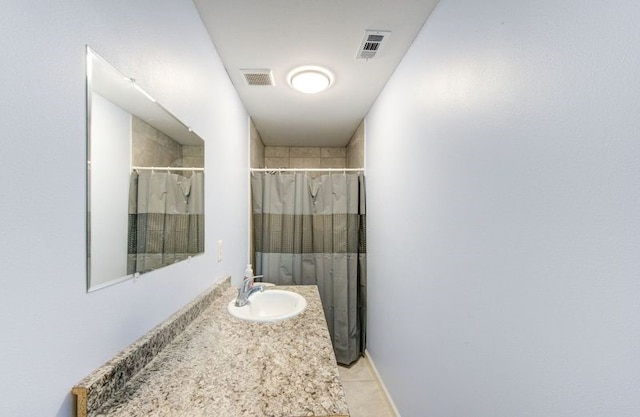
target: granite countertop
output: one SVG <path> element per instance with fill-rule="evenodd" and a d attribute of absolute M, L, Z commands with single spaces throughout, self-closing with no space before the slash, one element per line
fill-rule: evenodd
<path fill-rule="evenodd" d="M 299 293 L 308 300 L 308 307 L 296 317 L 278 323 L 254 323 L 242 321 L 231 316 L 227 311 L 227 303 L 236 297 L 237 290 L 232 287 L 228 288 L 126 385 L 116 398 L 110 400 L 98 411 L 97 416 L 120 417 L 152 416 L 161 417 L 257 417 L 348 416 L 348 410 L 318 292 L 316 286 L 276 287 Z"/>

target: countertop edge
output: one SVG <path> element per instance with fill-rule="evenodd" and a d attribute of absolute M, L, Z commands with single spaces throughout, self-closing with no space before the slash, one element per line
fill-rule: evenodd
<path fill-rule="evenodd" d="M 161 351 L 195 319 L 210 306 L 214 299 L 222 295 L 230 286 L 230 276 L 224 276 L 190 302 L 121 351 L 108 361 L 85 377 L 72 388 L 71 393 L 77 397 L 76 417 L 92 417 L 104 403 L 121 389 Z"/>

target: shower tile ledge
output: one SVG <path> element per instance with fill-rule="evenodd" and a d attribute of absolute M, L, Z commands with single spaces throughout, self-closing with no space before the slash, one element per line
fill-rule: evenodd
<path fill-rule="evenodd" d="M 226 305 L 236 294 L 235 288 L 226 286 L 213 297 L 211 304 L 131 379 L 88 417 L 135 417 L 140 416 L 173 417 L 177 416 L 282 417 L 314 416 L 333 417 L 348 417 L 349 413 L 318 291 L 316 286 L 277 287 L 299 293 L 307 299 L 308 307 L 298 316 L 278 323 L 249 323 L 232 317 L 226 310 Z"/>

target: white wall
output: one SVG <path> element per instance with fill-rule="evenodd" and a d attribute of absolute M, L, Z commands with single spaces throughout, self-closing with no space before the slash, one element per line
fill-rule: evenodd
<path fill-rule="evenodd" d="M 89 192 L 91 196 L 89 210 L 92 221 L 90 249 L 91 253 L 89 271 L 92 288 L 96 288 L 116 279 L 122 279 L 128 275 L 127 267 L 128 251 L 123 250 L 123 242 L 128 242 L 129 202 L 129 191 L 131 160 L 132 115 L 94 91 L 90 99 L 90 115 L 91 160 Z"/>
<path fill-rule="evenodd" d="M 26 0 L 5 0 L 0 7 L 0 52 L 0 129 L 2 133 L 1 163 L 5 178 L 0 206 L 0 254 L 0 324 L 0 416 L 70 416 L 72 409 L 70 389 L 78 381 L 228 273 L 237 276 L 245 269 L 247 249 L 247 154 L 248 119 L 191 0 L 129 1 L 68 0 L 51 2 Z M 206 254 L 118 285 L 87 295 L 85 269 L 85 163 L 86 159 L 85 54 L 86 43 L 131 77 L 206 140 Z M 215 241 L 224 241 L 224 262 L 216 263 Z"/>
<path fill-rule="evenodd" d="M 403 417 L 639 416 L 640 410 L 640 81 L 639 3 L 635 1 L 579 1 L 441 0 L 427 23 L 367 117 L 369 322 L 368 349 Z"/>

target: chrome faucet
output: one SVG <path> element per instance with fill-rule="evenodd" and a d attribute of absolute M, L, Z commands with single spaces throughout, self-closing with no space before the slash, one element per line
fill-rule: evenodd
<path fill-rule="evenodd" d="M 235 302 L 235 307 L 240 307 L 245 306 L 248 302 L 248 298 L 254 293 L 258 291 L 263 292 L 265 287 L 265 286 L 260 284 L 254 285 L 255 278 L 263 277 L 261 275 L 250 277 L 246 277 L 243 281 L 242 285 L 238 290 L 238 295 Z"/>

